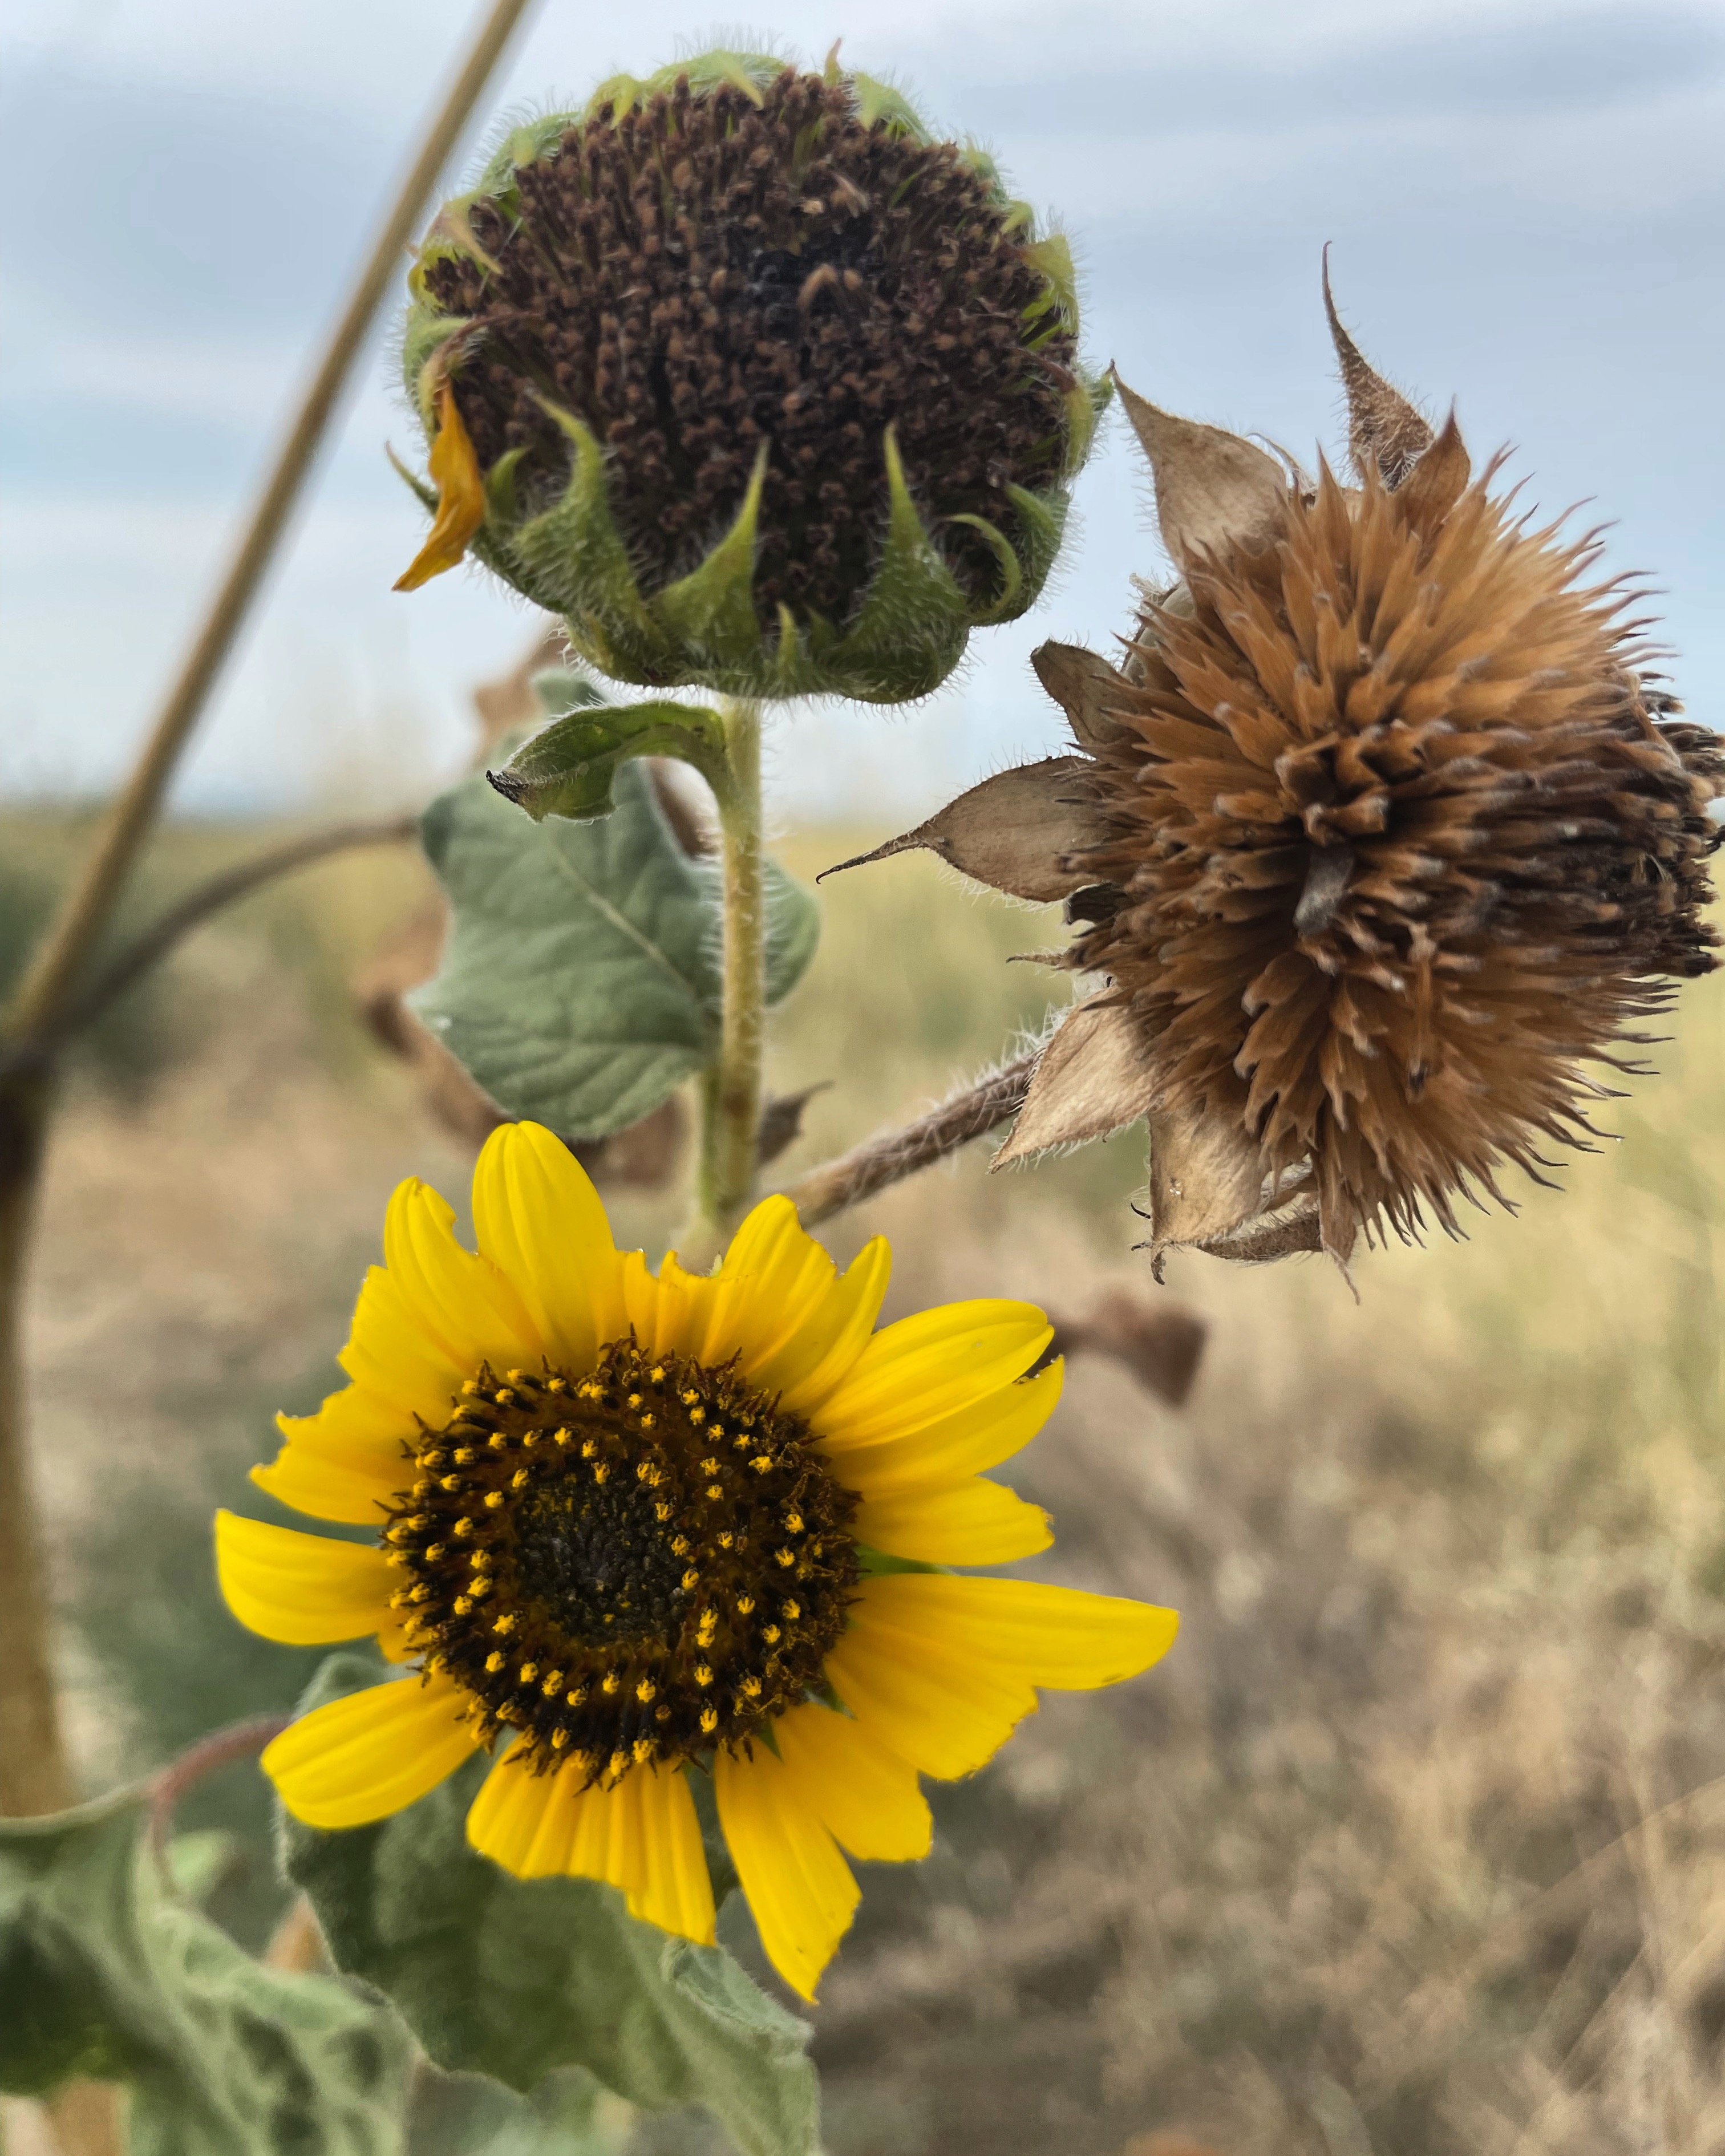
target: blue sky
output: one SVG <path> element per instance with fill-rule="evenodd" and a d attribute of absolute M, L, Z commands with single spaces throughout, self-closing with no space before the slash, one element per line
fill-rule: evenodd
<path fill-rule="evenodd" d="M 1533 500 L 1611 521 L 1610 564 L 1651 572 L 1691 710 L 1710 722 L 1725 712 L 1725 12 L 1717 4 L 1514 5 L 1514 0 L 1199 0 L 1111 7 L 879 0 L 851 13 L 794 0 L 760 26 L 776 42 L 819 56 L 839 34 L 853 64 L 902 79 L 942 125 L 988 141 L 1021 191 L 1065 222 L 1085 272 L 1087 348 L 1158 402 L 1311 452 L 1339 444 L 1337 400 L 1318 295 L 1319 250 L 1331 241 L 1338 297 L 1366 352 L 1434 409 L 1454 398 L 1476 451 L 1511 444 Z M 290 0 L 265 11 L 218 0 L 13 0 L 0 32 L 0 155 L 8 209 L 0 239 L 8 338 L 0 385 L 0 793 L 91 793 L 113 780 L 160 695 L 288 404 L 472 16 L 457 0 Z M 386 329 L 358 383 L 280 564 L 179 783 L 183 807 L 219 812 L 419 796 L 463 757 L 470 686 L 511 660 L 528 632 L 518 603 L 465 571 L 405 597 L 390 591 L 422 528 L 382 445 L 416 446 L 388 375 Z M 1130 574 L 1157 568 L 1146 487 L 1117 421 L 1080 485 L 1080 531 L 1050 593 L 1024 623 L 978 637 L 963 673 L 924 707 L 894 716 L 836 706 L 789 714 L 778 724 L 772 778 L 780 819 L 926 814 L 948 790 L 1052 739 L 1053 720 L 1024 660 L 1050 634 L 1106 644 L 1128 615 Z M 616 7 L 542 0 L 480 131 L 504 109 L 581 97 L 597 79 L 710 40 L 711 18 L 666 0 Z"/>

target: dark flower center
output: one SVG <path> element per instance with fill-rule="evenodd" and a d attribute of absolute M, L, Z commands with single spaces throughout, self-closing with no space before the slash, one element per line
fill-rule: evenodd
<path fill-rule="evenodd" d="M 761 443 L 773 445 L 759 531 L 754 594 L 765 627 L 780 602 L 842 625 L 870 582 L 886 521 L 885 429 L 894 424 L 908 478 L 927 517 L 983 516 L 1010 536 L 1018 521 L 1007 488 L 1044 489 L 1059 480 L 1075 346 L 996 183 L 967 165 L 957 148 L 861 123 L 847 87 L 787 69 L 763 89 L 760 107 L 728 85 L 696 95 L 686 81 L 619 117 L 608 107 L 514 176 L 518 206 L 479 201 L 468 223 L 488 263 L 462 254 L 429 260 L 424 286 L 439 308 L 467 321 L 449 377 L 482 468 L 518 449 L 516 485 L 529 505 L 546 506 L 567 480 L 568 443 L 544 409 L 547 398 L 581 418 L 607 447 L 613 506 L 648 589 L 692 569 L 737 513 Z M 991 594 L 999 575 L 994 552 L 969 525 L 945 523 L 939 536 L 956 574 L 978 598 Z"/>
<path fill-rule="evenodd" d="M 590 1378 L 480 1368 L 444 1430 L 424 1432 L 416 1459 L 418 1477 L 391 1512 L 384 1538 L 405 1580 L 392 1600 L 414 1626 L 413 1643 L 470 1694 L 487 1739 L 513 1730 L 542 1769 L 578 1754 L 595 1777 L 743 1741 L 820 1684 L 826 1655 L 842 1631 L 859 1566 L 848 1525 L 858 1500 L 834 1481 L 803 1421 L 741 1383 L 732 1365 L 715 1369 L 680 1356 L 646 1357 L 632 1339 L 612 1344 Z"/>

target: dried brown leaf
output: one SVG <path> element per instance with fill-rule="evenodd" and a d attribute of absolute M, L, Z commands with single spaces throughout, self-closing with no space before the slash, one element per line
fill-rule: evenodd
<path fill-rule="evenodd" d="M 1132 391 L 1116 374 L 1114 377 L 1129 420 L 1152 465 L 1160 531 L 1168 553 L 1183 568 L 1191 567 L 1195 558 L 1235 546 L 1250 547 L 1276 530 L 1286 505 L 1290 485 L 1276 460 L 1252 443 L 1226 430 L 1167 413 Z"/>
<path fill-rule="evenodd" d="M 1399 485 L 1434 438 L 1431 428 L 1414 405 L 1372 368 L 1340 321 L 1332 291 L 1326 247 L 1322 277 L 1324 302 L 1348 404 L 1350 455 L 1362 480 L 1372 470 L 1392 490 Z"/>
<path fill-rule="evenodd" d="M 1120 728 L 1112 714 L 1116 698 L 1127 685 L 1123 676 L 1096 654 L 1082 647 L 1050 641 L 1031 654 L 1031 664 L 1044 687 L 1065 711 L 1074 737 L 1081 747 L 1093 752 L 1101 749 Z"/>
<path fill-rule="evenodd" d="M 1100 842 L 1101 831 L 1085 793 L 1089 765 L 1085 758 L 1067 756 L 1008 770 L 968 790 L 918 828 L 824 871 L 822 878 L 910 850 L 929 850 L 973 879 L 1005 894 L 1038 902 L 1056 901 L 1094 880 L 1088 870 L 1063 867 L 1063 860 Z"/>
<path fill-rule="evenodd" d="M 1037 1153 L 1105 1137 L 1144 1116 L 1152 1097 L 1153 1082 L 1142 1040 L 1128 1009 L 1102 993 L 1072 1008 L 1045 1046 L 1011 1135 L 991 1163 L 991 1172 Z"/>

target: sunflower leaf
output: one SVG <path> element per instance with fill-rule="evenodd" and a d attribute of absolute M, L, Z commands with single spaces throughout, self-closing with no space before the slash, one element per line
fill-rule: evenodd
<path fill-rule="evenodd" d="M 714 1059 L 718 1048 L 721 1004 L 718 867 L 682 851 L 641 766 L 625 762 L 614 773 L 614 811 L 599 821 L 529 823 L 480 777 L 459 783 L 431 803 L 424 824 L 424 848 L 450 896 L 455 917 L 438 975 L 409 999 L 415 1011 L 480 1085 L 511 1116 L 536 1119 L 568 1139 L 599 1139 L 640 1120 Z M 788 994 L 812 957 L 819 931 L 818 901 L 770 862 L 768 870 L 767 990 L 770 1004 Z"/>
<path fill-rule="evenodd" d="M 478 1758 L 414 1806 L 375 1826 L 326 1833 L 284 1818 L 281 1840 L 287 1871 L 312 1901 L 336 1966 L 385 1992 L 436 2064 L 449 2072 L 483 2073 L 528 2095 L 557 2070 L 582 2066 L 607 2088 L 646 2110 L 699 2104 L 722 2123 L 744 2156 L 813 2156 L 819 2147 L 817 2081 L 806 2054 L 808 2027 L 760 1991 L 723 1948 L 696 1947 L 629 1916 L 617 1890 L 580 1879 L 517 1880 L 468 1845 L 464 1822 L 487 1763 Z M 373 1666 L 350 1655 L 330 1656 L 307 1693 L 303 1712 L 376 1681 Z"/>
<path fill-rule="evenodd" d="M 276 2156 L 399 2156 L 410 2046 L 398 2021 L 343 1979 L 262 1967 L 177 1892 L 146 1840 L 146 1799 L 133 1791 L 49 1818 L 0 1822 L 0 2092 L 39 2096 L 82 2076 L 131 2084 L 131 2146 L 135 2156 L 229 2156 L 239 2148 Z M 176 1871 L 196 1891 L 215 1850 L 208 1844 L 177 1849 Z"/>

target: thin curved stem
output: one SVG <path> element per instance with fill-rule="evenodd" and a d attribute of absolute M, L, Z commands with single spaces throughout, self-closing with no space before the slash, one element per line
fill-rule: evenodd
<path fill-rule="evenodd" d="M 717 1240 L 732 1232 L 752 1201 L 756 1179 L 762 1091 L 765 1015 L 765 906 L 761 769 L 762 721 L 758 705 L 735 701 L 724 710 L 727 770 L 716 797 L 720 819 L 723 918 L 721 1036 L 718 1060 L 704 1084 L 699 1198 L 703 1227 Z"/>
<path fill-rule="evenodd" d="M 218 872 L 187 893 L 113 958 L 78 996 L 64 1007 L 52 1029 L 27 1039 L 0 1042 L 0 1079 L 17 1070 L 45 1065 L 64 1044 L 85 1029 L 193 932 L 225 909 L 270 882 L 341 852 L 408 841 L 418 834 L 418 817 L 412 814 L 339 825 L 288 841 Z"/>

